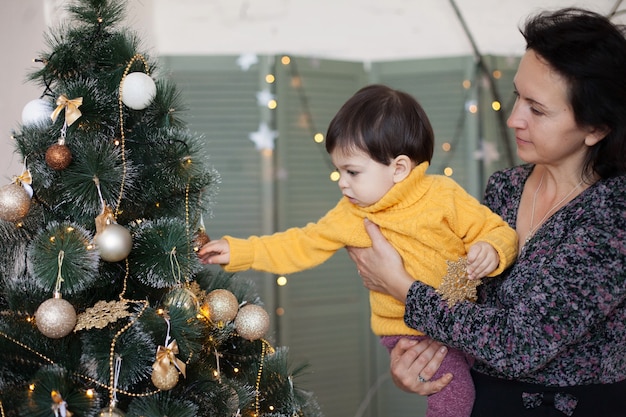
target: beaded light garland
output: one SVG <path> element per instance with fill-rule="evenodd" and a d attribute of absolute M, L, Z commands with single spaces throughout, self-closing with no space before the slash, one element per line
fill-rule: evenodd
<path fill-rule="evenodd" d="M 266 351 L 266 341 L 262 339 L 262 349 L 258 372 L 257 375 L 255 387 L 255 416 L 260 416 L 260 386 L 263 369 Z"/>
<path fill-rule="evenodd" d="M 143 62 L 147 76 L 149 73 L 149 65 L 145 58 L 140 54 L 135 54 L 128 63 L 123 74 L 119 87 L 118 102 L 120 121 L 120 143 L 122 163 L 123 173 L 117 202 L 115 216 L 119 214 L 120 207 L 124 192 L 126 176 L 127 176 L 127 166 L 126 157 L 125 140 L 124 117 L 124 108 L 122 99 L 123 97 L 122 91 L 124 82 L 134 62 L 140 60 Z"/>

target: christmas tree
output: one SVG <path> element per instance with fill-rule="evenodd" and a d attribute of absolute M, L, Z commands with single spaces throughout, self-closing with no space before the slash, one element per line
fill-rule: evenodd
<path fill-rule="evenodd" d="M 295 380 L 305 367 L 291 365 L 286 347 L 273 347 L 266 337 L 270 318 L 251 284 L 223 272 L 202 267 L 195 253 L 208 238 L 204 224 L 219 176 L 208 163 L 203 138 L 189 131 L 182 118 L 184 106 L 174 83 L 158 76 L 158 62 L 140 50 L 140 40 L 130 29 L 120 27 L 124 14 L 124 0 L 80 0 L 67 7 L 72 21 L 61 27 L 50 29 L 46 37 L 48 50 L 42 53 L 29 79 L 41 86 L 42 96 L 25 105 L 21 123 L 13 134 L 16 148 L 24 163 L 23 172 L 15 173 L 13 183 L 0 188 L 0 416 L 141 416 L 145 417 L 240 416 L 320 416 L 313 394 L 298 388 Z"/>

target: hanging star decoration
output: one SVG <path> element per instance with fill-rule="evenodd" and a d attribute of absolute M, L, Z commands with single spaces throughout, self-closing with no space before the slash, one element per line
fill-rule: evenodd
<path fill-rule="evenodd" d="M 250 140 L 255 143 L 257 150 L 274 149 L 274 141 L 278 136 L 278 132 L 270 129 L 266 122 L 262 122 L 259 126 L 259 130 L 255 132 L 251 132 L 249 135 Z"/>
<path fill-rule="evenodd" d="M 257 102 L 259 106 L 261 106 L 266 107 L 270 101 L 275 99 L 275 95 L 270 92 L 270 91 L 266 89 L 267 90 L 263 90 L 256 93 Z"/>
<path fill-rule="evenodd" d="M 481 141 L 481 145 L 480 149 L 474 152 L 474 158 L 478 160 L 483 160 L 487 164 L 489 164 L 500 159 L 500 155 L 498 151 L 496 146 L 490 142 L 483 141 Z"/>
<path fill-rule="evenodd" d="M 258 63 L 258 58 L 256 54 L 247 53 L 239 56 L 237 60 L 237 63 L 242 70 L 244 71 L 248 71 L 252 65 L 254 65 Z"/>
<path fill-rule="evenodd" d="M 448 266 L 447 272 L 436 292 L 442 296 L 442 299 L 447 301 L 450 308 L 458 302 L 467 300 L 474 302 L 477 298 L 477 292 L 476 288 L 482 283 L 480 279 L 469 279 L 467 275 L 467 260 L 464 256 L 455 261 L 446 261 Z"/>

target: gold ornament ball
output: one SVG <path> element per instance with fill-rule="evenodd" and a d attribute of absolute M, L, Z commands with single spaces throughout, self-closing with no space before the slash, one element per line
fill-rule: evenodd
<path fill-rule="evenodd" d="M 125 417 L 125 413 L 118 409 L 118 408 L 114 407 L 111 409 L 107 407 L 103 409 L 98 413 L 98 417 Z"/>
<path fill-rule="evenodd" d="M 253 341 L 261 338 L 265 335 L 269 328 L 270 321 L 268 313 L 260 306 L 252 304 L 248 304 L 240 308 L 234 322 L 236 330 L 241 337 L 251 341 Z"/>
<path fill-rule="evenodd" d="M 35 319 L 37 327 L 42 334 L 50 338 L 56 339 L 61 338 L 71 333 L 75 326 L 77 321 L 77 316 L 74 307 L 67 301 L 61 298 L 60 295 L 55 294 L 55 297 L 44 301 L 38 308 L 35 314 Z"/>
<path fill-rule="evenodd" d="M 127 258 L 132 248 L 132 238 L 130 232 L 122 226 L 116 223 L 108 224 L 95 238 L 95 242 L 100 256 L 103 260 L 110 262 L 117 262 Z"/>
<path fill-rule="evenodd" d="M 58 171 L 63 170 L 69 166 L 72 160 L 72 155 L 70 149 L 66 145 L 62 145 L 57 143 L 49 147 L 45 155 L 45 160 L 48 166 L 53 169 Z"/>
<path fill-rule="evenodd" d="M 205 304 L 209 314 L 209 318 L 213 323 L 228 322 L 233 320 L 237 315 L 239 308 L 239 303 L 235 295 L 231 292 L 225 289 L 217 289 L 210 292 L 205 299 Z"/>
<path fill-rule="evenodd" d="M 170 366 L 163 372 L 160 367 L 152 370 L 151 379 L 155 387 L 162 390 L 169 390 L 175 387 L 178 382 L 179 378 L 179 372 L 175 366 L 170 364 Z"/>
<path fill-rule="evenodd" d="M 28 193 L 21 185 L 14 183 L 3 186 L 0 189 L 0 219 L 10 222 L 17 222 L 24 218 L 28 213 L 30 209 L 31 201 L 30 195 Z"/>

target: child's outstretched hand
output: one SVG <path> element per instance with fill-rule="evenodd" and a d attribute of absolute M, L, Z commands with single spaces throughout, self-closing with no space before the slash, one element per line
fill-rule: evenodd
<path fill-rule="evenodd" d="M 218 240 L 213 240 L 207 243 L 201 247 L 197 254 L 199 258 L 201 263 L 206 264 L 228 264 L 230 261 L 230 249 L 228 241 L 224 239 L 220 239 Z"/>
<path fill-rule="evenodd" d="M 499 263 L 499 257 L 497 251 L 489 244 L 485 242 L 477 242 L 469 248 L 467 256 L 467 273 L 469 279 L 479 279 L 486 276 L 497 268 Z"/>

